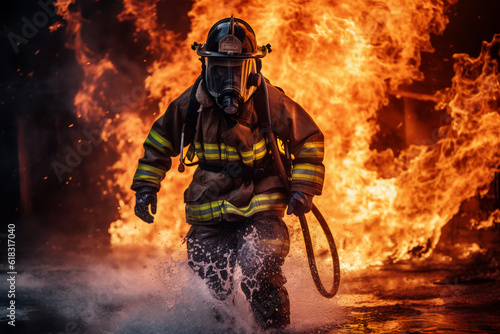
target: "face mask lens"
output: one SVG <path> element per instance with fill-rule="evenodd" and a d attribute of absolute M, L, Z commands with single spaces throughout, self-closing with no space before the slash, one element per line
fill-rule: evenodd
<path fill-rule="evenodd" d="M 235 101 L 246 102 L 257 88 L 247 84 L 250 73 L 256 73 L 256 63 L 254 58 L 237 59 L 208 57 L 206 63 L 206 79 L 207 88 L 210 94 L 217 99 L 217 103 L 222 107 L 222 101 L 228 101 L 227 96 L 231 96 L 231 100 Z"/>
<path fill-rule="evenodd" d="M 227 73 L 227 68 L 223 66 L 214 66 L 214 71 L 215 75 L 216 75 L 221 78 L 225 76 Z"/>

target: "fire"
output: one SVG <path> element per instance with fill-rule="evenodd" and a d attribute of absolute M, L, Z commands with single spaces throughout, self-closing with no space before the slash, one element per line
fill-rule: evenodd
<path fill-rule="evenodd" d="M 388 102 L 388 93 L 423 77 L 419 70 L 421 52 L 433 52 L 429 35 L 442 33 L 448 21 L 446 10 L 457 1 L 406 0 L 374 1 L 365 0 L 341 1 L 227 1 L 214 6 L 212 1 L 200 0 L 195 2 L 189 14 L 192 29 L 184 40 L 158 23 L 156 9 L 157 0 L 140 1 L 124 0 L 120 19 L 134 22 L 137 34 L 146 34 L 150 41 L 148 51 L 158 56 L 150 65 L 144 84 L 149 99 L 158 100 L 158 108 L 145 119 L 136 112 L 123 113 L 103 128 L 103 139 L 115 134 L 120 140 L 118 145 L 108 149 L 120 153 L 120 157 L 109 169 L 114 178 L 107 180 L 109 189 L 119 187 L 120 219 L 111 223 L 109 229 L 112 245 L 147 246 L 168 250 L 177 246 L 188 227 L 184 220 L 183 190 L 187 187 L 192 171 L 182 174 L 177 173 L 175 164 L 162 183 L 155 225 L 147 225 L 134 216 L 134 195 L 129 189 L 137 161 L 142 153 L 142 144 L 155 117 L 159 116 L 173 99 L 193 83 L 200 70 L 200 64 L 190 46 L 194 42 L 204 42 L 209 28 L 217 21 L 232 14 L 247 21 L 254 28 L 260 44 L 271 43 L 273 52 L 263 59 L 263 74 L 311 113 L 325 134 L 327 178 L 323 195 L 314 201 L 327 218 L 336 238 L 343 270 L 359 269 L 371 264 L 408 259 L 412 250 L 425 248 L 427 257 L 439 240 L 441 229 L 458 210 L 462 201 L 475 195 L 479 189 L 486 190 L 500 161 L 500 117 L 498 113 L 499 73 L 488 54 L 492 44 L 485 43 L 480 57 L 476 59 L 463 55 L 455 55 L 456 75 L 449 90 L 437 93 L 432 99 L 438 102 L 437 108 L 446 108 L 453 122 L 440 129 L 441 138 L 433 145 L 412 146 L 396 158 L 391 151 L 379 152 L 369 149 L 373 136 L 378 132 L 377 111 Z M 82 88 L 75 99 L 76 112 L 89 120 L 99 119 L 107 112 L 97 101 L 98 89 L 106 91 L 105 73 L 117 73 L 116 66 L 108 56 L 98 59 L 91 55 L 80 37 L 82 19 L 78 12 L 69 11 L 69 1 L 58 0 L 58 12 L 67 22 L 67 32 L 74 37 L 69 47 L 74 49 L 85 76 Z M 286 220 L 290 229 L 299 229 L 298 222 L 290 218 Z M 374 169 L 372 161 L 382 161 L 382 165 Z M 318 242 L 317 248 L 327 247 Z"/>

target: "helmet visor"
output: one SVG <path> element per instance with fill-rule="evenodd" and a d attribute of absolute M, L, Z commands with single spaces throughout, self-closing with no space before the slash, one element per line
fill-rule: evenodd
<path fill-rule="evenodd" d="M 241 98 L 243 102 L 246 102 L 255 91 L 256 87 L 248 84 L 249 77 L 251 73 L 256 73 L 256 62 L 254 58 L 235 59 L 218 57 L 207 57 L 206 64 L 206 83 L 209 93 L 216 98 L 226 94 L 233 94 Z"/>

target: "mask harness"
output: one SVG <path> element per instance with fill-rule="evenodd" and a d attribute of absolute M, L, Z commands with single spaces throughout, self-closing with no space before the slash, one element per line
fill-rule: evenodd
<path fill-rule="evenodd" d="M 327 239 L 332 259 L 333 280 L 331 290 L 327 290 L 324 286 L 319 276 L 307 220 L 305 215 L 298 216 L 303 234 L 308 261 L 312 277 L 316 287 L 320 294 L 327 298 L 331 298 L 335 296 L 338 290 L 340 282 L 340 269 L 338 253 L 332 233 L 325 219 L 317 207 L 313 203 L 312 208 L 312 212 L 319 223 Z M 271 150 L 272 156 L 275 166 L 279 172 L 280 177 L 290 197 L 291 193 L 290 179 L 282 161 L 275 136 L 272 130 L 268 91 L 266 80 L 260 72 L 253 75 L 252 82 L 255 86 L 262 85 L 262 91 L 255 94 L 256 109 L 261 127 L 264 131 L 266 138 Z M 185 131 L 189 132 L 188 138 L 188 144 L 193 140 L 189 137 L 194 137 L 193 129 L 196 129 L 196 122 L 198 115 L 197 111 L 200 105 L 195 96 L 197 89 L 203 76 L 199 76 L 193 86 L 190 96 L 187 113 L 183 125 L 181 137 L 180 154 L 180 163 L 177 171 L 183 173 L 186 165 L 190 166 L 198 164 L 196 162 L 188 164 L 184 162 L 185 158 L 183 153 L 185 138 Z M 194 154 L 193 145 L 190 145 L 187 155 L 188 159 L 192 161 Z M 286 158 L 290 161 L 290 157 L 286 143 L 284 143 Z"/>

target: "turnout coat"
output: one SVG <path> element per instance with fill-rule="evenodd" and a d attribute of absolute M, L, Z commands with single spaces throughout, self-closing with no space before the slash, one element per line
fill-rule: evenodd
<path fill-rule="evenodd" d="M 200 105 L 195 129 L 186 129 L 185 145 L 194 145 L 194 150 L 199 162 L 191 183 L 184 194 L 187 222 L 194 225 L 207 224 L 245 219 L 257 214 L 273 214 L 282 217 L 289 199 L 278 172 L 274 167 L 271 154 L 267 144 L 265 132 L 260 125 L 256 108 L 261 108 L 256 97 L 263 93 L 260 86 L 247 102 L 240 106 L 239 112 L 235 115 L 227 115 L 214 103 L 200 83 L 196 92 L 196 98 Z M 273 133 L 283 142 L 287 143 L 292 157 L 291 168 L 291 191 L 299 191 L 312 195 L 320 195 L 323 187 L 325 170 L 323 163 L 324 149 L 324 137 L 319 128 L 303 108 L 291 99 L 280 89 L 268 84 L 268 90 Z M 146 185 L 160 190 L 160 184 L 166 173 L 171 167 L 173 157 L 180 155 L 181 133 L 193 85 L 170 104 L 165 113 L 154 123 L 144 144 L 144 156 L 139 160 L 139 164 L 133 179 L 132 189 L 136 190 Z"/>

